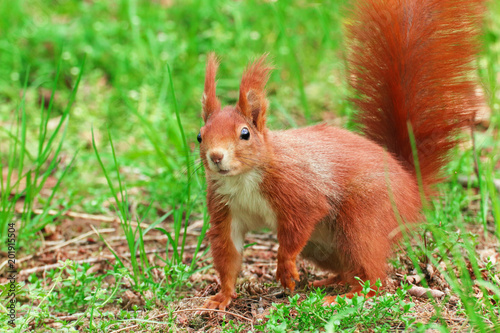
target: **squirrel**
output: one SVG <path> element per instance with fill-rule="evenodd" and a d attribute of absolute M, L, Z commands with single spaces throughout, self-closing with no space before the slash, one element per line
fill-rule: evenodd
<path fill-rule="evenodd" d="M 358 296 L 363 288 L 356 277 L 373 285 L 386 277 L 387 260 L 404 227 L 420 221 L 423 217 L 421 211 L 425 201 L 436 194 L 434 185 L 443 180 L 442 169 L 449 159 L 449 154 L 459 141 L 456 133 L 470 126 L 481 101 L 476 91 L 475 57 L 479 49 L 479 34 L 484 4 L 482 0 L 360 0 L 356 2 L 346 25 L 349 82 L 355 93 L 354 103 L 358 110 L 355 119 L 363 135 L 323 124 L 297 129 L 273 131 L 266 128 L 266 115 L 269 108 L 265 88 L 271 70 L 265 55 L 249 65 L 243 75 L 236 105 L 222 107 L 216 95 L 216 74 L 219 63 L 213 52 L 208 56 L 202 103 L 202 116 L 204 124 L 197 137 L 207 182 L 207 203 L 210 220 L 209 237 L 214 266 L 220 277 L 221 291 L 206 301 L 205 308 L 224 310 L 236 296 L 235 285 L 242 261 L 245 233 L 267 227 L 277 233 L 278 244 L 276 278 L 284 287 L 293 291 L 299 275 L 295 264 L 298 254 L 335 275 L 312 285 L 347 284 L 351 287 L 346 297 Z M 325 296 L 325 304 L 335 302 L 335 296 Z"/>

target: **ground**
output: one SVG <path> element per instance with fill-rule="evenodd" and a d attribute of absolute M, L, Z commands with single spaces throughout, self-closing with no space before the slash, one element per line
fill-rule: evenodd
<path fill-rule="evenodd" d="M 100 321 L 106 322 L 109 330 L 118 331 L 162 331 L 214 331 L 236 329 L 240 331 L 255 330 L 255 326 L 268 322 L 277 304 L 289 305 L 291 296 L 297 295 L 299 304 L 319 291 L 309 286 L 308 282 L 328 277 L 328 273 L 315 268 L 307 261 L 299 259 L 298 263 L 301 279 L 294 294 L 284 290 L 275 280 L 277 244 L 276 237 L 269 232 L 249 234 L 245 251 L 243 267 L 238 280 L 238 296 L 226 311 L 208 311 L 201 314 L 197 313 L 207 298 L 217 292 L 219 287 L 217 274 L 211 266 L 210 252 L 203 251 L 209 246 L 205 240 L 199 248 L 203 253 L 198 259 L 197 272 L 191 275 L 177 288 L 172 288 L 166 292 L 176 293 L 169 302 L 162 301 L 162 295 L 152 294 L 163 290 L 149 291 L 134 287 L 131 277 L 122 278 L 118 292 L 112 302 L 98 310 L 102 317 L 96 314 L 93 320 L 98 328 Z M 50 285 L 57 267 L 62 267 L 67 259 L 79 264 L 75 267 L 86 276 L 75 289 L 65 290 L 64 284 L 56 286 L 58 297 L 62 302 L 76 302 L 71 297 L 71 291 L 83 293 L 94 286 L 92 276 L 106 275 L 118 266 L 111 248 L 130 271 L 130 252 L 118 219 L 109 216 L 89 215 L 68 211 L 56 227 L 46 229 L 44 233 L 44 245 L 35 253 L 18 260 L 20 269 L 18 281 L 28 284 L 34 281 L 33 277 Z M 445 322 L 449 332 L 471 331 L 471 322 L 442 272 L 444 261 L 440 261 L 437 268 L 434 263 L 419 263 L 423 274 L 418 275 L 406 251 L 402 248 L 396 249 L 393 262 L 389 267 L 389 274 L 381 295 L 396 295 L 402 284 L 409 284 L 399 300 L 405 304 L 412 304 L 411 311 L 401 314 L 414 325 Z M 89 328 L 88 312 L 80 313 L 77 309 L 84 310 L 88 302 L 82 302 L 80 308 L 72 307 L 67 313 L 61 303 L 56 310 L 27 322 L 27 327 L 36 331 L 60 327 L 67 323 L 82 320 L 75 328 L 80 330 Z M 169 237 L 158 231 L 150 231 L 143 239 L 146 258 L 152 268 L 147 275 L 149 279 L 160 285 L 167 277 L 164 268 L 165 248 Z M 480 235 L 477 248 L 479 267 L 485 270 L 489 262 L 498 267 L 499 263 L 498 242 L 488 232 L 484 233 L 481 226 L 469 227 L 469 232 Z M 203 228 L 203 220 L 193 219 L 186 231 L 184 261 L 189 262 L 197 246 L 197 240 Z M 404 330 L 407 323 L 396 316 L 387 316 L 378 322 L 362 321 L 356 324 L 360 330 L 370 330 L 371 325 L 387 325 L 390 331 Z M 304 325 L 296 322 L 291 318 L 308 315 L 315 309 L 311 306 L 304 309 L 290 308 L 287 314 L 290 327 Z M 436 301 L 429 299 L 425 294 L 417 296 L 419 291 L 411 286 L 422 286 L 421 275 L 435 294 Z M 102 281 L 100 288 L 111 289 L 117 285 L 117 278 L 109 276 Z M 384 309 L 383 301 L 373 300 L 364 303 L 365 312 L 371 308 Z M 124 311 L 134 312 L 134 319 L 124 318 L 113 325 L 111 317 L 121 318 Z M 485 296 L 477 285 L 470 291 L 473 298 L 481 299 Z M 326 288 L 326 294 L 339 294 L 346 290 L 338 286 Z M 332 313 L 344 311 L 325 308 L 323 315 L 326 321 Z M 497 272 L 490 282 L 499 284 Z M 139 319 L 153 321 L 154 324 L 142 324 Z M 72 268 L 62 275 L 70 278 Z M 286 322 L 286 316 L 278 315 L 280 319 Z M 0 284 L 5 284 L 7 279 L 1 278 Z M 390 308 L 398 309 L 392 302 Z M 436 317 L 436 307 L 441 313 Z M 321 304 L 320 296 L 315 302 Z"/>
<path fill-rule="evenodd" d="M 267 52 L 274 66 L 267 88 L 269 106 L 268 127 L 272 129 L 292 128 L 323 122 L 355 131 L 353 93 L 348 87 L 344 25 L 349 22 L 349 2 L 342 0 L 308 1 L 90 0 L 13 0 L 0 2 L 0 267 L 0 332 L 93 331 L 101 332 L 196 331 L 329 331 L 441 331 L 499 331 L 500 287 L 499 270 L 500 192 L 500 1 L 489 1 L 477 64 L 478 93 L 484 100 L 472 132 L 461 133 L 464 142 L 453 151 L 435 198 L 424 212 L 423 222 L 396 246 L 388 265 L 388 278 L 378 297 L 342 300 L 330 307 L 321 306 L 323 296 L 343 292 L 342 287 L 310 288 L 308 282 L 328 276 L 299 258 L 301 281 L 295 293 L 285 292 L 275 280 L 277 242 L 275 236 L 265 230 L 249 235 L 237 287 L 239 297 L 224 311 L 197 312 L 202 303 L 219 289 L 206 235 L 209 220 L 205 199 L 205 182 L 196 137 L 202 124 L 200 113 L 206 56 L 213 50 L 221 57 L 217 91 L 223 105 L 236 103 L 240 76 L 248 62 Z M 7 326 L 12 317 L 17 327 Z"/>

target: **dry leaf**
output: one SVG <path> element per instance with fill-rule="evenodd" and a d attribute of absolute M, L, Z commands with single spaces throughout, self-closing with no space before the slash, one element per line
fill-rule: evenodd
<path fill-rule="evenodd" d="M 490 262 L 494 265 L 497 263 L 499 258 L 500 254 L 496 252 L 494 248 L 489 248 L 491 249 L 486 249 L 478 251 L 478 253 L 482 262 L 486 264 L 486 263 Z"/>
<path fill-rule="evenodd" d="M 435 272 L 434 267 L 430 264 L 429 263 L 426 267 L 430 280 L 431 279 L 433 278 Z"/>
<path fill-rule="evenodd" d="M 445 295 L 445 293 L 441 291 L 428 288 L 414 286 L 407 292 L 412 296 L 414 296 L 420 298 L 429 298 L 429 294 L 428 293 L 434 298 L 439 299 L 443 298 Z"/>
<path fill-rule="evenodd" d="M 421 281 L 422 280 L 420 275 L 409 275 L 411 276 L 407 276 L 406 280 L 408 280 L 406 281 L 412 284 L 419 284 Z"/>

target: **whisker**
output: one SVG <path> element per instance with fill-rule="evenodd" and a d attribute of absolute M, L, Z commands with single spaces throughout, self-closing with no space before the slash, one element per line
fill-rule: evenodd
<path fill-rule="evenodd" d="M 200 164 L 196 169 L 192 171 L 191 175 L 188 177 L 190 178 L 196 173 L 203 167 L 203 164 Z"/>
<path fill-rule="evenodd" d="M 186 166 L 181 169 L 181 171 L 184 175 L 189 169 L 194 169 L 192 168 L 198 169 L 202 166 L 203 166 L 201 159 L 197 159 L 199 160 L 191 161 L 189 165 L 190 166 Z"/>

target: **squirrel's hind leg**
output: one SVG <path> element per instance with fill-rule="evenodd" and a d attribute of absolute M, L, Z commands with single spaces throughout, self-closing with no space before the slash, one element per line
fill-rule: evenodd
<path fill-rule="evenodd" d="M 334 285 L 340 284 L 341 285 L 345 284 L 345 281 L 339 276 L 341 275 L 332 275 L 325 279 L 314 281 L 310 282 L 309 285 L 313 287 L 320 287 Z"/>
<path fill-rule="evenodd" d="M 377 288 L 376 283 L 379 278 L 383 284 L 385 279 L 387 266 L 386 260 L 390 254 L 392 240 L 388 235 L 393 226 L 397 225 L 389 202 L 376 202 L 374 206 L 360 206 L 365 201 L 361 195 L 358 199 L 345 202 L 336 221 L 337 231 L 333 243 L 337 249 L 333 253 L 337 254 L 336 261 L 338 276 L 337 280 L 349 285 L 351 289 L 344 295 L 329 296 L 324 297 L 324 304 L 335 303 L 338 296 L 345 296 L 350 299 L 358 295 L 370 297 L 375 296 Z M 371 289 L 365 296 L 362 292 L 364 283 L 360 281 L 370 281 Z"/>
<path fill-rule="evenodd" d="M 345 297 L 351 299 L 356 296 L 360 296 L 371 297 L 375 296 L 377 291 L 379 287 L 375 286 L 375 282 L 370 281 L 371 285 L 371 289 L 367 294 L 362 293 L 363 287 L 359 280 L 353 279 L 348 283 L 352 286 L 348 293 L 338 295 L 326 296 L 323 299 L 323 305 L 328 305 L 336 303 L 337 297 Z M 341 280 L 340 275 L 339 276 L 339 280 Z"/>

